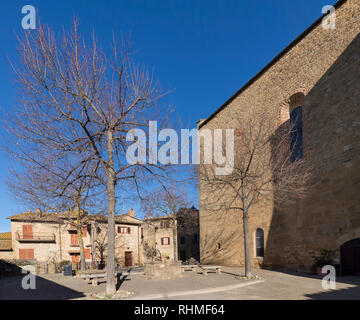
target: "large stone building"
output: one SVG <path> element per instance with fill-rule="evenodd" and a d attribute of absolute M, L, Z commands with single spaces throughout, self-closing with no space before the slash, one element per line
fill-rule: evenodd
<path fill-rule="evenodd" d="M 336 8 L 336 29 L 323 28 L 322 17 L 318 20 L 285 49 L 271 62 L 208 118 L 198 123 L 198 130 L 235 128 L 235 116 L 255 104 L 261 105 L 269 110 L 275 108 L 280 116 L 273 121 L 280 125 L 289 118 L 289 114 L 296 108 L 302 112 L 303 149 L 307 161 L 314 167 L 313 180 L 318 182 L 316 186 L 305 198 L 286 210 L 275 210 L 271 202 L 264 201 L 250 210 L 249 221 L 251 240 L 251 261 L 253 265 L 284 268 L 292 270 L 309 271 L 314 261 L 314 257 L 323 249 L 334 250 L 336 254 L 335 262 L 339 263 L 344 274 L 360 274 L 360 97 L 360 0 L 337 1 Z M 228 216 L 222 223 L 208 215 L 205 204 L 207 191 L 201 182 L 199 187 L 201 259 L 203 263 L 214 263 L 228 265 L 244 265 L 243 229 L 240 215 Z"/>

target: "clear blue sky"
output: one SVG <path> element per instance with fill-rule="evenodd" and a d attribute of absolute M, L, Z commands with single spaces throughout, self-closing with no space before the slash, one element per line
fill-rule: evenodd
<path fill-rule="evenodd" d="M 87 0 L 35 1 L 2 0 L 0 4 L 0 106 L 11 109 L 15 102 L 14 76 L 9 65 L 7 56 L 16 61 L 16 44 L 15 33 L 21 31 L 21 7 L 30 3 L 36 8 L 43 22 L 58 31 L 63 26 L 69 26 L 74 14 L 80 19 L 81 31 L 86 34 L 93 30 L 104 45 L 111 41 L 113 30 L 131 33 L 133 45 L 137 51 L 136 60 L 154 69 L 163 87 L 174 90 L 170 97 L 184 123 L 194 128 L 197 120 L 207 117 L 224 102 L 321 15 L 323 5 L 334 4 L 336 0 L 308 0 L 304 1 L 260 0 L 247 1 L 243 0 L 180 0 L 176 1 L 168 0 L 121 0 L 91 1 Z M 0 152 L 0 232 L 9 231 L 10 225 L 6 218 L 22 209 L 11 197 L 4 182 L 10 161 L 4 153 Z"/>

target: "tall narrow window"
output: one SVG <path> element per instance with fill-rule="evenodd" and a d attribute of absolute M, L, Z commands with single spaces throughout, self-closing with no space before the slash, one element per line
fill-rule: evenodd
<path fill-rule="evenodd" d="M 291 140 L 290 145 L 291 157 L 291 161 L 294 162 L 298 159 L 301 159 L 303 156 L 303 124 L 302 107 L 300 106 L 294 109 L 290 114 L 291 132 Z"/>
<path fill-rule="evenodd" d="M 259 257 L 264 257 L 264 231 L 260 228 L 256 230 L 256 256 Z"/>

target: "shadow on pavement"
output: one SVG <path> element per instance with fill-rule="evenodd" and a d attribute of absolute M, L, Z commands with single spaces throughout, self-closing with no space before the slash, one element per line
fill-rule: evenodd
<path fill-rule="evenodd" d="M 306 294 L 305 296 L 311 299 L 316 300 L 360 300 L 360 286 L 355 286 L 357 287 L 352 287 L 344 289 L 327 291 L 328 292 L 321 292 L 313 294 Z"/>
<path fill-rule="evenodd" d="M 24 276 L 12 276 L 14 277 L 0 278 L 0 300 L 63 300 L 80 298 L 85 297 L 83 293 L 74 290 L 43 278 L 36 275 L 36 289 L 32 290 L 33 289 L 24 290 L 22 286 L 22 281 Z"/>

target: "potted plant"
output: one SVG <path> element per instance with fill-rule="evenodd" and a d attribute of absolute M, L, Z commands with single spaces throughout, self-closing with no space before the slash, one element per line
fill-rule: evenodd
<path fill-rule="evenodd" d="M 320 276 L 323 275 L 322 270 L 323 267 L 327 265 L 334 265 L 334 258 L 335 252 L 330 250 L 326 250 L 325 249 L 321 250 L 321 251 L 319 256 L 317 256 L 313 257 L 315 261 L 312 267 L 312 271 L 316 273 L 316 274 Z"/>

